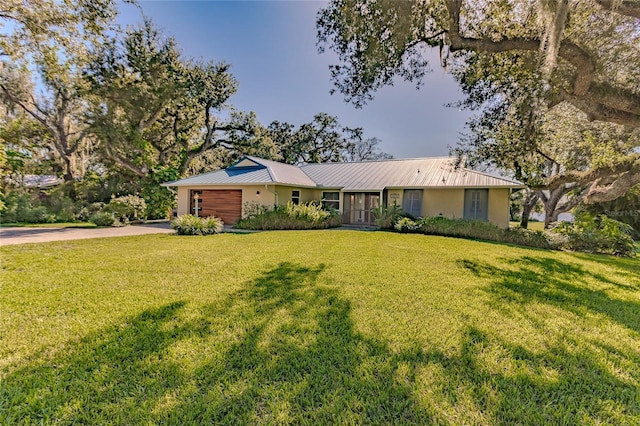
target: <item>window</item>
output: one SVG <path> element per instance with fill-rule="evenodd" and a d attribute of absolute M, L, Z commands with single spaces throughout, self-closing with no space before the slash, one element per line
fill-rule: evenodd
<path fill-rule="evenodd" d="M 291 199 L 292 203 L 296 205 L 298 205 L 300 202 L 300 191 L 298 190 L 293 190 L 292 192 Z"/>
<path fill-rule="evenodd" d="M 330 209 L 339 210 L 339 199 L 340 195 L 339 192 L 322 192 L 322 205 L 324 209 Z"/>
<path fill-rule="evenodd" d="M 404 190 L 404 194 L 403 198 L 402 209 L 407 213 L 415 218 L 421 217 L 422 198 L 423 190 Z"/>
<path fill-rule="evenodd" d="M 467 219 L 488 221 L 488 189 L 465 189 L 464 218 Z"/>

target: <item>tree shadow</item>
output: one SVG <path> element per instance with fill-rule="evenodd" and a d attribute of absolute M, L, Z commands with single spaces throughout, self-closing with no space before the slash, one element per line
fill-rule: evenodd
<path fill-rule="evenodd" d="M 282 423 L 291 424 L 375 423 L 431 424 L 431 417 L 413 400 L 411 387 L 403 385 L 395 379 L 399 361 L 384 343 L 367 338 L 356 331 L 351 316 L 350 301 L 341 298 L 336 290 L 318 282 L 318 277 L 326 267 L 322 264 L 312 268 L 282 262 L 278 267 L 267 272 L 224 304 L 208 307 L 207 317 L 226 317 L 232 323 L 241 322 L 244 334 L 227 348 L 221 360 L 203 365 L 196 373 L 198 388 L 193 392 L 208 405 L 207 420 L 217 424 L 245 424 Z M 191 409 L 191 404 L 185 403 L 174 408 L 169 418 L 185 418 Z"/>
<path fill-rule="evenodd" d="M 197 324 L 172 324 L 185 302 L 175 302 L 155 309 L 146 310 L 123 323 L 89 335 L 76 342 L 70 342 L 52 358 L 46 351 L 33 356 L 28 365 L 6 376 L 0 386 L 0 400 L 4 409 L 0 410 L 0 423 L 8 424 L 41 423 L 51 423 L 55 422 L 92 424 L 112 421 L 116 423 L 140 422 L 140 407 L 148 407 L 147 402 L 164 392 L 164 387 L 180 380 L 180 369 L 178 365 L 162 361 L 162 353 L 174 342 L 194 333 L 205 332 L 204 328 Z"/>
<path fill-rule="evenodd" d="M 66 352 L 38 354 L 25 366 L 4 376 L 0 386 L 0 423 L 154 424 L 158 423 L 197 424 L 519 424 L 613 422 L 623 416 L 640 416 L 634 385 L 615 377 L 589 353 L 570 351 L 563 340 L 537 354 L 506 341 L 490 331 L 469 324 L 460 335 L 460 346 L 451 350 L 435 349 L 427 340 L 393 351 L 382 336 L 367 336 L 357 330 L 350 301 L 341 296 L 336 284 L 322 277 L 326 265 L 309 267 L 283 262 L 218 302 L 191 308 L 181 301 L 141 313 L 123 322 L 68 344 Z M 487 353 L 503 353 L 503 363 L 514 368 L 499 372 L 486 362 Z M 479 274 L 495 272 L 486 265 L 468 264 Z M 534 293 L 525 297 L 542 297 Z M 575 297 L 589 296 L 578 292 Z"/>
<path fill-rule="evenodd" d="M 486 290 L 495 297 L 498 304 L 507 301 L 523 304 L 538 302 L 552 305 L 578 315 L 583 315 L 586 310 L 605 315 L 615 322 L 640 334 L 640 304 L 631 300 L 624 300 L 612 297 L 604 290 L 596 290 L 587 282 L 595 280 L 602 284 L 628 292 L 637 292 L 639 287 L 631 283 L 620 282 L 596 273 L 590 272 L 579 265 L 560 261 L 549 257 L 522 257 L 517 259 L 506 260 L 507 265 L 515 268 L 502 268 L 488 263 L 466 260 L 459 261 L 458 265 L 468 270 L 477 276 L 488 279 L 493 283 Z"/>

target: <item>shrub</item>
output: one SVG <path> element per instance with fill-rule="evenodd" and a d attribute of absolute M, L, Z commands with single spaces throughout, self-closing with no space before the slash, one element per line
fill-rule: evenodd
<path fill-rule="evenodd" d="M 24 216 L 19 221 L 29 223 L 52 223 L 56 222 L 56 216 L 49 211 L 45 206 L 39 206 L 27 210 Z"/>
<path fill-rule="evenodd" d="M 112 198 L 105 210 L 112 212 L 119 221 L 126 223 L 137 220 L 145 220 L 147 207 L 144 199 L 134 195 L 127 195 L 114 198 Z"/>
<path fill-rule="evenodd" d="M 577 214 L 575 223 L 563 223 L 548 231 L 533 231 L 519 228 L 509 229 L 504 229 L 488 222 L 459 219 L 451 219 L 440 217 L 428 217 L 419 219 L 415 221 L 405 218 L 399 219 L 396 224 L 395 229 L 401 232 L 416 232 L 433 235 L 451 236 L 463 238 L 479 239 L 545 249 L 564 249 L 587 252 L 610 254 L 620 256 L 634 256 L 636 245 L 631 237 L 632 230 L 629 225 L 616 221 L 605 216 L 594 217 L 586 213 Z"/>
<path fill-rule="evenodd" d="M 377 226 L 382 229 L 393 229 L 396 222 L 401 218 L 403 214 L 403 210 L 395 203 L 390 206 L 379 206 L 378 208 L 371 210 L 374 217 L 374 221 Z"/>
<path fill-rule="evenodd" d="M 462 238 L 478 239 L 498 242 L 509 243 L 524 246 L 549 249 L 554 247 L 549 241 L 544 233 L 537 231 L 532 231 L 518 228 L 514 229 L 503 229 L 489 222 L 468 220 L 464 219 L 452 219 L 441 217 L 426 217 L 416 220 L 415 222 L 407 218 L 402 218 L 397 221 L 395 229 L 401 232 L 416 232 L 431 235 L 451 236 Z"/>
<path fill-rule="evenodd" d="M 213 217 L 202 218 L 189 214 L 185 214 L 174 219 L 171 223 L 171 227 L 176 230 L 179 235 L 210 235 L 220 233 L 223 228 L 223 222 L 219 218 Z"/>
<path fill-rule="evenodd" d="M 87 219 L 98 226 L 112 226 L 115 224 L 116 220 L 113 214 L 105 211 L 97 212 L 93 214 Z"/>
<path fill-rule="evenodd" d="M 10 192 L 5 198 L 5 208 L 0 215 L 0 221 L 4 223 L 20 222 L 29 223 L 52 223 L 56 221 L 56 216 L 47 209 L 47 207 L 40 205 L 37 199 L 28 193 Z"/>
<path fill-rule="evenodd" d="M 78 205 L 67 194 L 69 191 L 69 185 L 61 185 L 49 191 L 42 199 L 43 204 L 47 206 L 50 212 L 56 215 L 55 216 L 57 221 L 66 222 L 75 220 L 78 209 Z"/>
<path fill-rule="evenodd" d="M 401 232 L 406 232 L 404 233 L 412 232 L 416 232 L 420 231 L 420 226 L 415 222 L 411 219 L 407 217 L 403 217 L 398 219 L 394 226 L 395 229 Z"/>
<path fill-rule="evenodd" d="M 585 212 L 581 212 L 575 216 L 575 220 L 573 223 L 565 222 L 558 225 L 552 229 L 551 233 L 556 233 L 565 237 L 562 241 L 562 247 L 570 250 L 597 253 L 609 254 L 619 256 L 633 256 L 636 251 L 636 247 L 632 237 L 633 228 L 627 224 L 610 218 L 605 215 L 594 216 Z"/>
<path fill-rule="evenodd" d="M 297 205 L 290 202 L 282 206 L 275 206 L 271 209 L 261 206 L 249 206 L 249 210 L 245 210 L 245 216 L 234 227 L 241 229 L 267 230 L 318 229 L 322 229 L 340 226 L 342 222 L 341 215 L 335 211 L 324 210 L 321 205 L 315 202 L 305 203 Z"/>
<path fill-rule="evenodd" d="M 106 204 L 101 202 L 95 202 L 81 208 L 77 214 L 75 219 L 79 221 L 89 221 L 89 218 L 95 214 L 104 210 Z"/>
<path fill-rule="evenodd" d="M 14 191 L 13 191 L 6 194 L 4 198 L 5 207 L 0 216 L 0 221 L 4 223 L 13 223 L 23 221 L 27 213 L 27 211 L 31 209 L 31 198 L 29 194 L 25 193 L 20 194 Z"/>

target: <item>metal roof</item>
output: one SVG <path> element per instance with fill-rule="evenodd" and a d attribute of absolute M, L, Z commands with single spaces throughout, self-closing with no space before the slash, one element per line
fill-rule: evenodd
<path fill-rule="evenodd" d="M 233 165 L 226 169 L 203 174 L 163 184 L 163 186 L 177 187 L 182 186 L 207 185 L 243 185 L 254 184 L 258 185 L 271 184 L 276 184 L 289 185 L 303 187 L 316 187 L 316 183 L 309 178 L 305 173 L 295 166 L 249 156 L 245 156 Z"/>
<path fill-rule="evenodd" d="M 455 159 L 450 157 L 440 157 L 438 158 L 424 158 L 372 161 L 353 163 L 334 163 L 308 164 L 300 167 L 304 172 L 321 187 L 330 187 L 341 188 L 346 191 L 382 190 L 386 188 L 450 188 L 455 187 L 474 188 L 501 187 L 505 188 L 522 187 L 520 183 L 508 179 L 487 174 L 460 167 L 455 168 Z"/>
<path fill-rule="evenodd" d="M 287 184 L 306 187 L 315 187 L 318 185 L 312 179 L 299 168 L 292 165 L 250 156 L 243 157 L 266 167 L 273 179 L 273 183 Z"/>
<path fill-rule="evenodd" d="M 524 187 L 519 182 L 460 167 L 455 167 L 455 159 L 450 157 L 406 159 L 373 161 L 349 163 L 330 163 L 308 164 L 299 167 L 255 157 L 246 156 L 227 169 L 195 176 L 164 184 L 166 186 L 222 185 L 247 184 L 279 184 L 303 187 L 336 188 L 346 191 L 381 191 L 386 188 L 489 188 L 513 188 Z"/>

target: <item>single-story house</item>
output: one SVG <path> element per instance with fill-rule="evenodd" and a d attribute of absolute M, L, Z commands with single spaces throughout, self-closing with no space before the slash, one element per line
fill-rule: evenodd
<path fill-rule="evenodd" d="M 221 218 L 225 223 L 233 224 L 242 217 L 244 206 L 253 203 L 269 206 L 316 200 L 341 212 L 344 224 L 369 225 L 375 221 L 370 211 L 378 207 L 396 204 L 414 217 L 437 216 L 485 220 L 506 228 L 509 223 L 509 199 L 511 191 L 524 186 L 515 181 L 460 167 L 455 167 L 455 159 L 450 157 L 383 160 L 347 163 L 325 163 L 296 166 L 250 156 L 245 156 L 227 169 L 207 173 L 163 184 L 164 186 L 177 188 L 177 215 L 195 213 L 203 217 L 212 215 Z"/>

